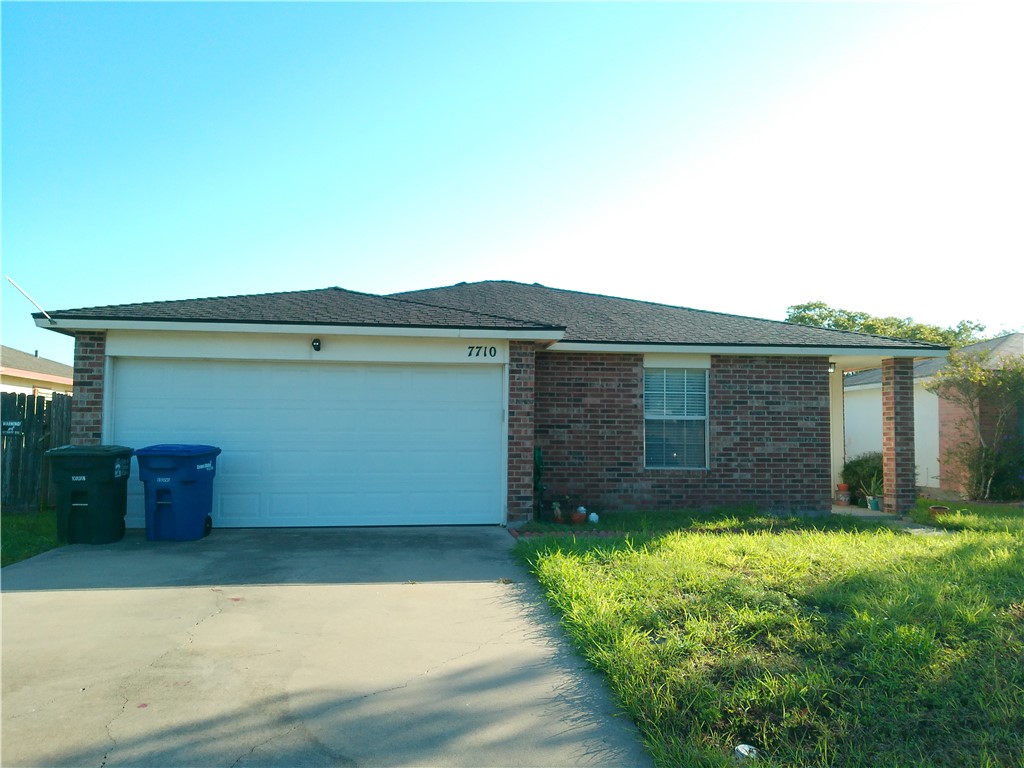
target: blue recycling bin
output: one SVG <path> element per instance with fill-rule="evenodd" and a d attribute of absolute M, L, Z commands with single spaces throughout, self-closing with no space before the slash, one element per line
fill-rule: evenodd
<path fill-rule="evenodd" d="M 209 534 L 212 527 L 213 480 L 216 473 L 216 459 L 222 450 L 216 446 L 183 444 L 160 444 L 139 449 L 134 452 L 138 462 L 140 480 L 144 483 L 146 530 L 147 540 L 195 541 Z"/>

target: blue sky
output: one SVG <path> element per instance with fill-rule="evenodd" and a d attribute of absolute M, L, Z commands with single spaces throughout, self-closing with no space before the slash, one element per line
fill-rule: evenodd
<path fill-rule="evenodd" d="M 973 319 L 994 333 L 1024 328 L 1021 306 L 1024 106 L 1019 96 L 1024 14 L 1011 4 L 766 3 L 2 3 L 3 270 L 47 309 L 337 286 L 379 294 L 484 279 L 509 279 L 782 320 L 788 306 L 808 301 L 944 325 Z M 4 280 L 2 343 L 70 363 L 72 340 L 34 327 L 31 304 Z"/>

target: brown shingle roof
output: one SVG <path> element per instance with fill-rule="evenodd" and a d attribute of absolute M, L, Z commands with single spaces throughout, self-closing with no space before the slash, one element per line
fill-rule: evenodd
<path fill-rule="evenodd" d="M 355 292 L 334 287 L 316 290 L 140 303 L 54 311 L 47 313 L 55 319 L 123 320 L 265 324 L 283 324 L 444 328 L 549 330 L 550 326 L 481 311 L 435 306 L 413 300 Z"/>
<path fill-rule="evenodd" d="M 486 281 L 380 296 L 333 288 L 292 292 L 156 302 L 53 311 L 49 313 L 56 320 L 163 321 L 210 323 L 325 325 L 408 328 L 489 329 L 536 331 L 565 331 L 563 342 L 622 344 L 712 346 L 876 349 L 896 349 L 930 351 L 946 349 L 936 345 L 850 332 L 809 327 L 781 322 L 507 281 Z"/>
<path fill-rule="evenodd" d="M 867 348 L 945 349 L 934 345 L 849 332 L 818 328 L 681 307 L 506 281 L 486 281 L 396 294 L 392 296 L 446 306 L 526 317 L 535 322 L 566 326 L 564 342 L 693 345 L 831 347 Z"/>

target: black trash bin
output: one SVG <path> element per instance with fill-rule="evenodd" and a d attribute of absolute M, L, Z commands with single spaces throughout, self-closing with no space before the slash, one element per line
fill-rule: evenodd
<path fill-rule="evenodd" d="M 120 541 L 124 537 L 127 500 L 127 484 L 130 474 L 133 449 L 116 445 L 82 446 L 67 445 L 44 452 L 51 462 L 51 475 L 57 490 L 57 520 L 58 538 L 69 543 L 105 544 Z"/>
<path fill-rule="evenodd" d="M 208 535 L 212 527 L 212 497 L 213 479 L 216 473 L 216 458 L 221 452 L 220 448 L 208 445 L 174 444 L 161 444 L 138 449 L 135 453 L 139 466 L 139 475 L 145 487 L 146 536 L 150 540 L 192 541 Z"/>

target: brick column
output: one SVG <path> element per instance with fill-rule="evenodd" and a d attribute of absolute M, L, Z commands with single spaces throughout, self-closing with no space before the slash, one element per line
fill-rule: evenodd
<path fill-rule="evenodd" d="M 102 441 L 102 428 L 106 331 L 76 333 L 74 364 L 74 376 L 70 434 L 71 445 L 99 445 Z"/>
<path fill-rule="evenodd" d="M 882 443 L 884 486 L 884 508 L 886 512 L 901 514 L 907 512 L 914 506 L 916 498 L 915 438 L 914 423 L 913 358 L 889 358 L 882 361 Z"/>
<path fill-rule="evenodd" d="M 509 523 L 531 520 L 534 510 L 533 476 L 534 466 L 534 401 L 535 379 L 535 345 L 525 342 L 510 342 L 508 370 L 509 387 L 508 398 L 508 434 L 507 503 Z"/>

